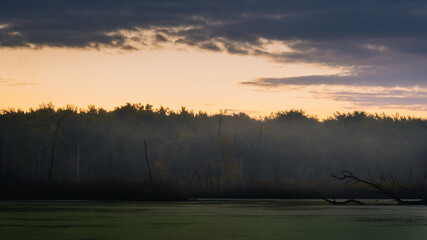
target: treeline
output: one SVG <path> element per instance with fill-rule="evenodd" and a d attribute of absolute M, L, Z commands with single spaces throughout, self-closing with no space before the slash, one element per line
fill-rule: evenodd
<path fill-rule="evenodd" d="M 337 173 L 342 169 L 349 169 L 357 173 L 373 173 L 379 170 L 388 172 L 399 178 L 415 178 L 427 180 L 427 120 L 416 118 L 368 114 L 364 112 L 338 113 L 323 121 L 306 114 L 301 110 L 289 110 L 276 113 L 262 119 L 254 119 L 244 113 L 230 114 L 223 112 L 212 115 L 201 112 L 195 113 L 183 107 L 180 111 L 172 111 L 166 108 L 155 109 L 150 105 L 128 104 L 109 111 L 91 106 L 83 110 L 70 106 L 56 109 L 52 104 L 41 104 L 39 108 L 26 111 L 16 110 L 2 110 L 0 116 L 0 177 L 3 182 L 49 182 L 53 183 L 112 182 L 128 182 L 146 184 L 176 184 L 192 191 L 206 193 L 230 189 L 244 190 L 261 186 L 277 189 L 281 186 L 332 183 L 331 174 Z"/>

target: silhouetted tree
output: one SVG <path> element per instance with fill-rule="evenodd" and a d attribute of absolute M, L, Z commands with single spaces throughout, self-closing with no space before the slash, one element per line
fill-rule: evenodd
<path fill-rule="evenodd" d="M 195 191 L 216 193 L 233 189 L 243 192 L 259 189 L 283 189 L 289 186 L 309 186 L 318 184 L 326 187 L 336 184 L 329 175 L 338 169 L 351 169 L 353 173 L 376 168 L 389 169 L 398 180 L 410 176 L 403 169 L 413 168 L 413 176 L 426 182 L 426 171 L 427 121 L 423 119 L 361 112 L 338 113 L 322 122 L 300 110 L 281 111 L 264 118 L 251 118 L 247 114 L 222 112 L 213 115 L 202 112 L 195 113 L 184 107 L 177 111 L 162 107 L 156 109 L 150 104 L 126 104 L 109 111 L 93 106 L 78 110 L 72 106 L 57 109 L 49 103 L 27 111 L 9 109 L 0 112 L 0 162 L 2 182 L 23 182 L 47 177 L 53 183 L 68 181 L 84 183 L 88 181 L 95 182 L 124 181 L 146 183 L 153 181 L 174 183 Z M 151 181 L 142 139 L 149 143 L 149 161 L 152 174 Z M 62 119 L 66 112 L 67 117 Z"/>
<path fill-rule="evenodd" d="M 355 175 L 351 172 L 347 170 L 342 170 L 340 176 L 333 176 L 339 180 L 346 181 L 346 183 L 356 184 L 360 183 L 365 184 L 372 188 L 377 190 L 396 201 L 400 205 L 427 205 L 427 198 L 419 194 L 419 189 L 416 188 L 416 183 L 411 181 L 405 183 L 397 181 L 397 180 L 393 175 L 386 173 L 381 170 L 377 177 L 370 174 L 367 178 L 362 178 Z M 422 200 L 404 200 L 399 194 L 399 188 L 406 188 L 411 190 L 411 193 L 415 194 L 417 198 L 419 198 Z"/>
<path fill-rule="evenodd" d="M 54 138 L 51 151 L 51 159 L 49 167 L 48 177 L 48 181 L 51 182 L 52 180 L 52 176 L 54 164 L 55 158 L 55 149 L 57 144 L 59 131 L 62 123 L 66 115 L 65 112 L 56 123 L 56 126 L 54 134 Z"/>

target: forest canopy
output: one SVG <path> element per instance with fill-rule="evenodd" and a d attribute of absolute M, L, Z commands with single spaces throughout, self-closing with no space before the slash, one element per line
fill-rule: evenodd
<path fill-rule="evenodd" d="M 0 177 L 2 181 L 19 182 L 27 181 L 82 182 L 124 181 L 150 183 L 150 176 L 155 183 L 171 182 L 198 189 L 219 189 L 227 187 L 246 189 L 261 183 L 277 186 L 285 184 L 335 181 L 330 177 L 343 169 L 349 169 L 356 173 L 372 172 L 380 169 L 401 178 L 412 177 L 427 182 L 427 120 L 418 118 L 369 114 L 365 112 L 339 113 L 322 121 L 299 110 L 281 111 L 266 117 L 255 119 L 244 113 L 228 113 L 224 111 L 216 114 L 196 113 L 184 107 L 177 112 L 163 107 L 156 109 L 149 105 L 127 103 L 110 111 L 92 106 L 80 110 L 73 106 L 58 108 L 49 103 L 27 111 L 9 109 L 0 111 Z"/>

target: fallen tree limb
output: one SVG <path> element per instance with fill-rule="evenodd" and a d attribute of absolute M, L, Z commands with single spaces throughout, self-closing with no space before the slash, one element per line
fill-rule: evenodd
<path fill-rule="evenodd" d="M 377 190 L 386 195 L 394 200 L 400 205 L 427 205 L 427 199 L 423 198 L 420 200 L 403 200 L 396 192 L 396 179 L 391 175 L 384 175 L 382 172 L 380 178 L 375 178 L 371 176 L 366 179 L 361 178 L 356 176 L 348 170 L 341 170 L 341 175 L 339 176 L 333 175 L 333 177 L 348 184 L 348 183 L 355 184 L 360 183 L 368 185 L 368 186 Z M 390 178 L 390 182 L 386 181 Z"/>
<path fill-rule="evenodd" d="M 316 192 L 314 193 L 317 194 L 320 198 L 329 203 L 333 205 L 345 205 L 350 203 L 354 203 L 360 205 L 366 205 L 362 202 L 354 199 L 349 199 L 345 201 L 339 202 L 335 200 L 337 199 L 333 198 L 332 200 L 326 198 L 320 194 Z"/>

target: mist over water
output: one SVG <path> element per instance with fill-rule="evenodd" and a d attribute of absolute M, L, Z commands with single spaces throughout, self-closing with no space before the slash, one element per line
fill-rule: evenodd
<path fill-rule="evenodd" d="M 56 138 L 52 182 L 125 181 L 149 183 L 149 168 L 154 182 L 180 184 L 190 188 L 202 190 L 230 188 L 244 190 L 258 186 L 279 188 L 287 184 L 306 186 L 338 183 L 331 176 L 345 169 L 361 176 L 375 176 L 386 173 L 403 182 L 410 179 L 425 183 L 427 174 L 427 121 L 422 119 L 369 114 L 362 112 L 337 114 L 322 122 L 300 110 L 288 110 L 260 119 L 254 119 L 243 113 L 208 115 L 204 113 L 194 113 L 184 108 L 177 113 L 164 108 L 154 110 L 151 105 L 128 104 L 109 111 L 93 107 L 79 112 L 73 107 L 56 109 L 51 105 L 43 105 L 28 112 L 16 111 L 3 111 L 0 117 L 0 134 L 1 180 L 6 181 L 19 181 L 47 180 L 52 159 L 52 146 Z M 56 137 L 55 133 L 60 118 L 63 118 Z M 143 146 L 146 141 L 147 153 Z"/>

